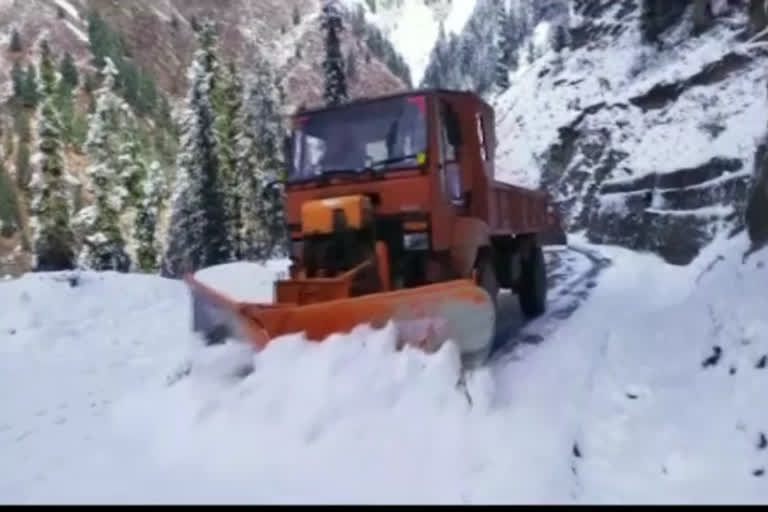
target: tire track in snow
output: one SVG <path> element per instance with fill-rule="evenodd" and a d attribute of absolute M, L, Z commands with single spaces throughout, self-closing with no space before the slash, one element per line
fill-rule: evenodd
<path fill-rule="evenodd" d="M 516 455 L 538 461 L 536 477 L 516 491 L 530 501 L 573 503 L 583 494 L 580 473 L 584 447 L 581 434 L 580 407 L 589 403 L 602 365 L 598 360 L 607 345 L 608 339 L 592 339 L 583 347 L 578 343 L 566 343 L 561 339 L 557 342 L 562 348 L 546 343 L 551 336 L 568 323 L 573 313 L 579 310 L 595 288 L 600 275 L 612 262 L 593 250 L 576 246 L 559 247 L 546 249 L 549 300 L 548 311 L 536 320 L 524 322 L 515 294 L 501 295 L 499 340 L 504 342 L 492 355 L 486 368 L 493 383 L 489 401 L 495 414 L 521 424 L 509 427 L 508 449 Z M 562 362 L 554 361 L 553 357 L 564 358 Z M 513 466 L 512 471 L 520 470 Z"/>
<path fill-rule="evenodd" d="M 577 246 L 546 248 L 549 305 L 547 312 L 539 318 L 525 322 L 515 294 L 507 293 L 500 297 L 500 323 L 494 343 L 497 347 L 492 354 L 487 365 L 496 378 L 505 372 L 505 367 L 517 361 L 525 359 L 530 350 L 535 350 L 543 343 L 571 317 L 589 297 L 601 273 L 612 264 L 611 260 L 593 250 Z M 569 499 L 576 503 L 584 493 L 579 468 L 584 456 L 583 425 L 577 415 L 566 414 L 566 431 L 570 431 L 567 448 L 568 452 L 563 452 L 563 464 L 569 464 L 566 488 Z M 603 365 L 603 361 L 610 339 L 606 337 L 591 344 L 592 356 L 587 358 L 590 362 L 576 393 L 576 410 L 589 405 L 594 391 L 596 377 Z M 512 403 L 507 403 L 504 408 L 509 407 Z M 555 474 L 559 471 L 553 466 Z M 472 402 L 468 392 L 471 407 Z"/>
<path fill-rule="evenodd" d="M 508 293 L 500 297 L 500 323 L 494 342 L 495 348 L 488 363 L 492 366 L 519 359 L 518 349 L 521 344 L 536 345 L 542 342 L 576 311 L 589 297 L 591 290 L 597 286 L 597 279 L 601 272 L 611 265 L 611 261 L 594 251 L 576 246 L 566 246 L 546 250 L 548 273 L 548 292 L 549 298 L 548 311 L 540 317 L 526 322 L 520 310 L 516 295 Z"/>

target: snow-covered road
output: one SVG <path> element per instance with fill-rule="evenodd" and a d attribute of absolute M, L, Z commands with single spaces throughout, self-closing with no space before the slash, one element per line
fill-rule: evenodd
<path fill-rule="evenodd" d="M 450 345 L 431 357 L 412 350 L 394 353 L 392 332 L 360 330 L 319 345 L 286 338 L 256 356 L 230 345 L 201 352 L 188 334 L 188 297 L 180 283 L 150 277 L 115 275 L 84 275 L 76 287 L 51 275 L 30 275 L 0 285 L 0 503 L 60 503 L 376 503 L 765 502 L 768 498 L 763 473 L 768 462 L 768 415 L 759 405 L 768 374 L 767 252 L 740 261 L 746 242 L 740 238 L 713 248 L 688 268 L 670 267 L 654 258 L 608 247 L 595 248 L 579 240 L 570 248 L 550 250 L 551 302 L 548 315 L 524 325 L 516 319 L 514 298 L 508 299 L 507 344 L 495 354 L 490 365 L 467 376 L 466 392 L 455 385 L 460 374 L 457 355 Z M 270 279 L 281 266 L 276 264 L 255 276 L 259 294 L 268 299 Z M 191 355 L 196 368 L 186 379 L 171 378 Z M 246 379 L 232 377 L 245 362 L 255 369 Z"/>
<path fill-rule="evenodd" d="M 601 256 L 596 250 L 578 245 L 548 247 L 545 253 L 548 270 L 548 311 L 537 319 L 527 322 L 521 312 L 516 295 L 505 292 L 500 295 L 500 309 L 496 339 L 494 341 L 495 349 L 491 356 L 492 363 L 503 363 L 517 347 L 520 343 L 537 344 L 566 321 L 590 295 L 590 291 L 597 285 L 597 280 L 601 272 L 611 264 L 611 260 Z"/>

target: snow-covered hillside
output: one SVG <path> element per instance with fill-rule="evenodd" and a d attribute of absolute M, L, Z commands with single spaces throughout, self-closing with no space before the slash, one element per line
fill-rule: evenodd
<path fill-rule="evenodd" d="M 469 377 L 466 391 L 455 387 L 459 376 L 456 354 L 449 344 L 431 358 L 413 350 L 395 354 L 390 331 L 371 332 L 364 328 L 321 345 L 308 345 L 298 338 L 281 340 L 256 356 L 230 345 L 201 351 L 187 331 L 189 302 L 182 284 L 148 276 L 83 274 L 74 286 L 60 274 L 27 275 L 0 285 L 0 385 L 4 397 L 0 417 L 0 502 L 215 503 L 497 503 L 766 502 L 765 480 L 768 415 L 759 405 L 766 382 L 768 254 L 764 251 L 741 263 L 747 240 L 739 238 L 712 246 L 685 270 L 664 264 L 656 258 L 607 247 L 600 249 L 611 261 L 580 308 L 566 320 L 553 313 L 538 327 L 549 334 L 496 357 L 488 368 Z M 249 277 L 261 298 L 269 299 L 269 281 L 285 264 L 277 262 Z M 572 250 L 596 250 L 580 240 Z M 187 376 L 184 362 L 191 357 L 194 363 Z"/>
<path fill-rule="evenodd" d="M 575 2 L 571 19 L 570 46 L 559 53 L 551 51 L 529 65 L 524 63 L 510 78 L 511 88 L 496 100 L 499 144 L 496 167 L 502 180 L 533 186 L 546 186 L 561 203 L 570 231 L 586 230 L 591 241 L 620 244 L 631 249 L 656 252 L 672 263 L 687 264 L 719 234 L 741 228 L 745 204 L 755 167 L 755 155 L 766 132 L 768 60 L 765 53 L 745 45 L 748 15 L 744 2 L 717 3 L 712 28 L 695 37 L 690 9 L 661 35 L 660 44 L 643 42 L 640 4 L 634 0 L 604 4 L 586 1 Z"/>

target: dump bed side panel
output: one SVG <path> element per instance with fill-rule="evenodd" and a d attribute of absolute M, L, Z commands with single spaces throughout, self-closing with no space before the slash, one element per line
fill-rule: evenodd
<path fill-rule="evenodd" d="M 488 195 L 488 223 L 493 234 L 510 234 L 539 233 L 551 230 L 559 225 L 554 209 L 545 193 L 500 182 L 493 182 L 489 188 Z"/>

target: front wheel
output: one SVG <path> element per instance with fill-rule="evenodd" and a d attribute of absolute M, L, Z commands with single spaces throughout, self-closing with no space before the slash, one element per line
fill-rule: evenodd
<path fill-rule="evenodd" d="M 542 247 L 536 245 L 530 252 L 527 258 L 523 259 L 522 263 L 519 292 L 519 301 L 521 309 L 525 316 L 529 318 L 534 318 L 543 314 L 546 310 L 547 283 L 546 266 Z"/>

